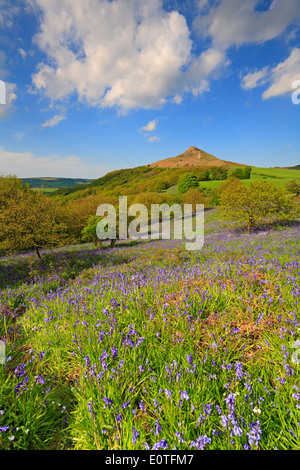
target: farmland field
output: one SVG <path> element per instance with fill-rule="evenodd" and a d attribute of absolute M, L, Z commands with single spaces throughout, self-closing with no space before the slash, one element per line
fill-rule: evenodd
<path fill-rule="evenodd" d="M 115 449 L 244 450 L 300 449 L 300 393 L 298 355 L 300 347 L 299 274 L 300 234 L 299 225 L 267 228 L 251 234 L 230 231 L 220 225 L 214 211 L 207 211 L 204 248 L 200 251 L 187 252 L 182 241 L 154 241 L 116 245 L 113 249 L 95 250 L 92 245 L 80 245 L 43 253 L 42 260 L 34 260 L 31 253 L 0 259 L 0 339 L 6 344 L 6 361 L 0 367 L 0 449 Z"/>

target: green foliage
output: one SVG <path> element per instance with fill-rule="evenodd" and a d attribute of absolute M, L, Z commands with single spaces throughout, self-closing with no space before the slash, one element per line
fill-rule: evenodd
<path fill-rule="evenodd" d="M 216 180 L 223 180 L 227 179 L 228 175 L 228 171 L 226 168 L 222 167 L 213 167 L 209 172 L 209 179 L 213 181 Z"/>
<path fill-rule="evenodd" d="M 82 240 L 87 242 L 91 242 L 94 243 L 95 247 L 98 248 L 102 248 L 102 240 L 100 240 L 97 236 L 96 229 L 97 225 L 100 220 L 100 218 L 94 215 L 88 219 L 88 221 L 87 225 L 83 228 L 81 233 L 82 235 Z"/>
<path fill-rule="evenodd" d="M 179 181 L 177 187 L 179 193 L 185 193 L 190 189 L 197 188 L 199 185 L 197 178 L 194 174 L 190 173 L 186 173 Z"/>
<path fill-rule="evenodd" d="M 66 215 L 62 207 L 58 202 L 31 190 L 15 177 L 10 175 L 5 177 L 1 175 L 0 182 L 0 249 L 7 252 L 16 252 L 29 249 L 35 249 L 37 256 L 40 257 L 39 248 L 46 247 L 53 247 L 67 243 L 68 239 L 68 227 L 66 223 Z"/>
<path fill-rule="evenodd" d="M 259 223 L 266 222 L 271 222 L 295 218 L 298 211 L 298 207 L 287 193 L 273 184 L 265 181 L 256 181 L 252 183 L 247 188 L 238 178 L 230 178 L 221 190 L 220 203 L 220 213 L 222 218 L 228 221 L 234 220 L 239 224 L 246 224 L 249 232 Z"/>
<path fill-rule="evenodd" d="M 300 193 L 300 179 L 298 182 L 295 178 L 288 183 L 286 185 L 286 190 L 291 193 L 297 197 L 299 197 Z"/>
<path fill-rule="evenodd" d="M 234 169 L 230 174 L 231 177 L 237 178 L 242 180 L 243 179 L 250 179 L 251 175 L 252 168 L 248 166 L 248 167 L 243 168 L 239 167 Z"/>
<path fill-rule="evenodd" d="M 202 191 L 198 188 L 193 188 L 195 189 L 190 189 L 186 192 L 184 194 L 182 198 L 183 205 L 184 204 L 192 204 L 193 208 L 193 212 L 196 212 L 196 205 L 199 204 L 204 204 L 205 202 L 205 197 L 203 191 Z"/>

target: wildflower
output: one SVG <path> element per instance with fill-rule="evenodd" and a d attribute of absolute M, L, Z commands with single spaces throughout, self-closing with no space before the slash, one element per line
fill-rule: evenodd
<path fill-rule="evenodd" d="M 259 429 L 260 423 L 259 419 L 255 424 L 253 424 L 251 428 L 249 433 L 247 433 L 248 437 L 249 445 L 251 446 L 255 444 L 257 446 L 258 446 L 261 436 L 262 431 L 263 430 Z"/>
<path fill-rule="evenodd" d="M 156 420 L 155 427 L 155 435 L 158 435 L 159 433 L 162 429 L 161 425 L 159 424 L 160 420 L 160 418 L 157 422 Z"/>
<path fill-rule="evenodd" d="M 168 447 L 168 445 L 167 440 L 162 440 L 162 441 L 155 443 L 152 450 L 167 449 Z"/>
<path fill-rule="evenodd" d="M 41 375 L 39 377 L 38 375 L 35 379 L 37 384 L 39 383 L 41 384 L 45 384 L 45 381 Z"/>
<path fill-rule="evenodd" d="M 139 407 L 144 413 L 145 411 L 145 406 L 143 401 L 142 399 L 139 405 Z"/>
<path fill-rule="evenodd" d="M 211 438 L 208 438 L 205 434 L 204 436 L 200 436 L 200 437 L 196 439 L 196 442 L 192 441 L 190 445 L 190 448 L 193 447 L 197 448 L 199 450 L 203 450 L 206 445 L 211 443 Z"/>
<path fill-rule="evenodd" d="M 114 359 L 116 358 L 118 354 L 118 350 L 117 348 L 113 346 L 111 349 L 112 353 L 112 358 Z"/>
<path fill-rule="evenodd" d="M 139 432 L 137 431 L 135 427 L 132 427 L 133 436 L 132 437 L 132 442 L 135 446 L 137 438 L 139 436 Z"/>
<path fill-rule="evenodd" d="M 230 393 L 226 399 L 225 400 L 226 403 L 229 409 L 230 410 L 234 410 L 235 404 L 235 395 L 231 393 Z"/>
<path fill-rule="evenodd" d="M 189 400 L 190 398 L 187 392 L 186 391 L 182 391 L 180 392 L 181 394 L 181 400 Z"/>
<path fill-rule="evenodd" d="M 0 432 L 4 432 L 8 431 L 9 427 L 10 426 L 3 426 L 5 427 L 0 427 Z"/>
<path fill-rule="evenodd" d="M 220 420 L 221 418 L 221 423 L 223 427 L 227 428 L 229 422 L 228 418 L 224 415 L 221 415 Z"/>
<path fill-rule="evenodd" d="M 190 366 L 191 366 L 193 362 L 193 357 L 191 353 L 190 355 L 186 355 L 187 360 Z"/>
<path fill-rule="evenodd" d="M 107 405 L 111 405 L 113 404 L 113 400 L 106 398 L 108 397 L 103 397 L 103 401 L 104 401 L 106 406 L 104 407 L 105 409 Z"/>
<path fill-rule="evenodd" d="M 124 409 L 128 408 L 128 407 L 130 404 L 130 400 L 126 402 L 124 402 L 121 406 L 121 408 Z"/>
<path fill-rule="evenodd" d="M 172 392 L 171 390 L 165 389 L 165 392 L 169 400 L 170 398 L 171 400 Z"/>
<path fill-rule="evenodd" d="M 236 424 L 234 424 L 231 435 L 237 436 L 241 436 L 242 434 L 242 429 Z"/>
<path fill-rule="evenodd" d="M 256 414 L 261 414 L 261 410 L 258 408 L 255 407 L 251 410 Z"/>
<path fill-rule="evenodd" d="M 240 362 L 236 362 L 235 364 L 235 368 L 236 374 L 238 380 L 242 379 L 243 376 L 242 371 L 242 364 Z"/>
<path fill-rule="evenodd" d="M 178 439 L 180 443 L 183 442 L 184 442 L 183 437 L 183 433 L 178 431 L 175 433 L 175 435 Z"/>

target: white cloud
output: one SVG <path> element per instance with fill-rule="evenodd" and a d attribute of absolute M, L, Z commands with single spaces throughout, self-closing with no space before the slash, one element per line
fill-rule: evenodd
<path fill-rule="evenodd" d="M 264 67 L 263 69 L 252 73 L 249 73 L 242 78 L 242 80 L 241 85 L 244 90 L 252 89 L 256 87 L 265 83 L 266 82 L 266 78 L 268 74 L 268 67 Z"/>
<path fill-rule="evenodd" d="M 13 22 L 14 18 L 20 11 L 20 7 L 17 6 L 12 4 L 11 0 L 0 0 L 0 24 L 2 28 L 10 28 L 12 27 L 14 23 Z"/>
<path fill-rule="evenodd" d="M 52 100 L 63 100 L 76 93 L 80 102 L 97 107 L 116 107 L 122 112 L 139 108 L 157 108 L 168 102 L 180 102 L 179 97 L 185 92 L 202 93 L 209 88 L 208 83 L 210 73 L 219 65 L 223 57 L 218 56 L 208 64 L 207 58 L 213 59 L 212 51 L 202 54 L 198 58 L 192 54 L 192 41 L 185 17 L 176 11 L 167 12 L 163 9 L 161 0 L 81 0 L 27 0 L 36 7 L 40 18 L 40 30 L 34 39 L 39 48 L 48 56 L 49 61 L 40 63 L 32 77 L 33 88 Z"/>
<path fill-rule="evenodd" d="M 267 90 L 263 93 L 263 99 L 267 99 L 273 97 L 283 95 L 290 92 L 291 93 L 294 91 L 292 87 L 293 82 L 300 78 L 300 48 L 294 48 L 291 53 L 289 57 L 283 62 L 279 64 L 270 71 L 270 80 L 271 84 Z"/>
<path fill-rule="evenodd" d="M 16 175 L 19 177 L 53 177 L 96 178 L 102 176 L 111 170 L 104 165 L 84 160 L 82 158 L 75 156 L 69 156 L 63 157 L 55 155 L 44 157 L 37 157 L 31 152 L 18 153 L 8 151 L 0 147 L 0 163 L 1 173 L 5 175 L 11 174 Z"/>
<path fill-rule="evenodd" d="M 66 119 L 66 117 L 62 115 L 55 115 L 55 116 L 41 125 L 41 127 L 53 127 L 59 124 L 61 121 Z"/>
<path fill-rule="evenodd" d="M 14 108 L 14 104 L 17 98 L 17 96 L 15 92 L 16 86 L 15 84 L 6 82 L 5 83 L 6 104 L 0 104 L 0 120 L 6 118 L 10 115 Z"/>
<path fill-rule="evenodd" d="M 262 70 L 250 73 L 243 77 L 241 83 L 242 89 L 250 89 L 267 84 L 268 88 L 264 91 L 262 96 L 264 100 L 274 97 L 284 95 L 288 93 L 293 93 L 292 83 L 300 78 L 300 48 L 294 48 L 288 58 L 273 68 L 265 67 Z"/>
<path fill-rule="evenodd" d="M 147 140 L 152 143 L 154 142 L 158 142 L 162 139 L 160 137 L 155 136 L 151 137 Z"/>
<path fill-rule="evenodd" d="M 26 51 L 22 48 L 18 48 L 18 51 L 20 55 L 21 55 L 23 59 L 25 59 L 27 54 Z"/>
<path fill-rule="evenodd" d="M 155 130 L 157 126 L 158 122 L 158 120 L 156 119 L 153 120 L 147 123 L 147 125 L 141 128 L 141 130 L 147 132 L 151 132 Z"/>
<path fill-rule="evenodd" d="M 286 29 L 290 25 L 297 23 L 299 24 L 300 18 L 300 4 L 299 0 L 273 0 L 268 10 L 260 11 L 257 10 L 258 0 L 222 0 L 214 4 L 207 15 L 200 13 L 194 22 L 194 26 L 200 35 L 211 37 L 215 46 L 225 49 L 233 44 L 238 46 L 248 43 L 262 43 L 280 36 Z"/>

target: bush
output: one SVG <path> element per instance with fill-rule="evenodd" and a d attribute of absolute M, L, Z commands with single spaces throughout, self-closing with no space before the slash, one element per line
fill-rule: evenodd
<path fill-rule="evenodd" d="M 198 188 L 199 186 L 199 184 L 197 178 L 194 174 L 190 173 L 188 173 L 181 177 L 178 183 L 177 188 L 178 192 L 184 194 L 182 193 L 186 193 L 189 189 Z"/>

